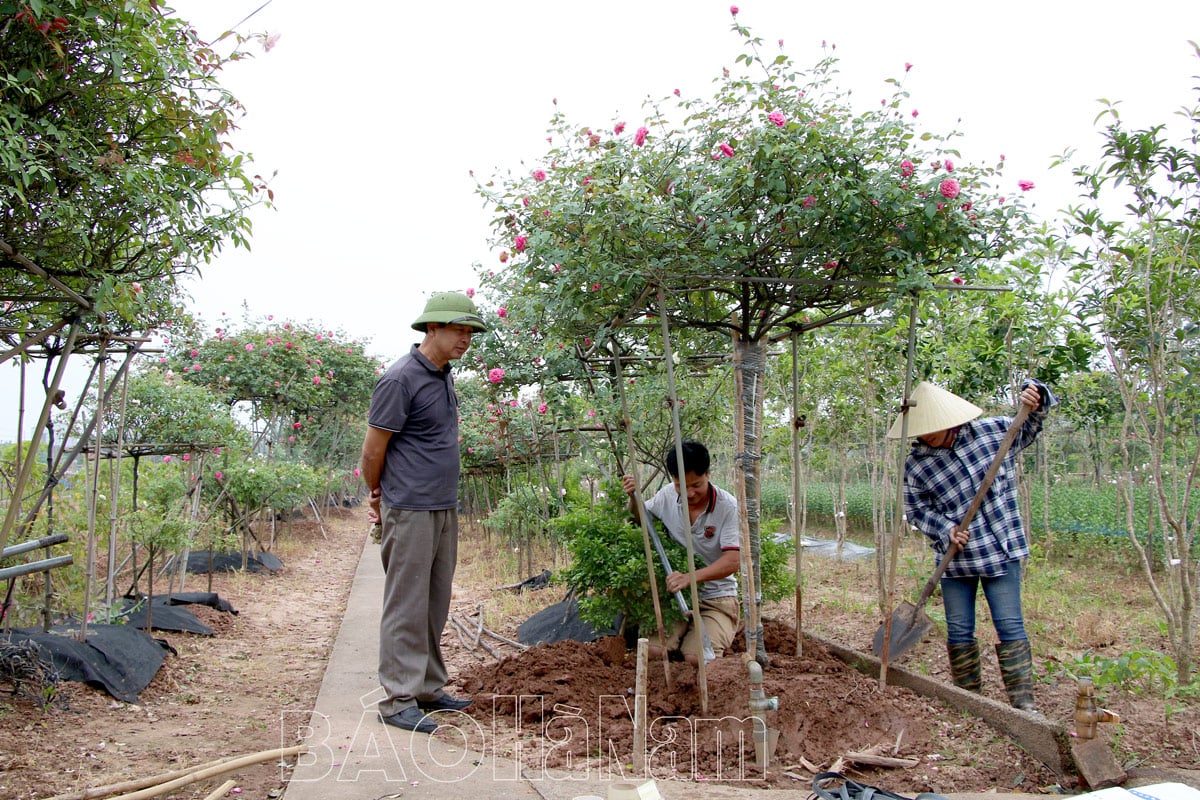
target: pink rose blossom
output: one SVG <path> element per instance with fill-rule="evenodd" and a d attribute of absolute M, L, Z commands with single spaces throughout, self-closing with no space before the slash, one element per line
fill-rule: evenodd
<path fill-rule="evenodd" d="M 947 158 L 944 162 L 944 167 L 947 172 L 951 172 L 954 171 L 954 162 Z"/>
<path fill-rule="evenodd" d="M 768 120 L 773 123 L 778 127 L 784 127 L 786 123 L 786 116 L 780 111 L 777 110 L 772 112 L 768 116 Z"/>
<path fill-rule="evenodd" d="M 623 131 L 625 129 L 626 123 L 623 121 L 619 123 L 614 127 L 614 135 L 620 135 Z"/>
<path fill-rule="evenodd" d="M 140 282 L 131 282 L 131 289 L 135 294 L 142 293 L 144 290 Z"/>
<path fill-rule="evenodd" d="M 522 203 L 524 207 L 528 207 L 531 203 L 531 198 L 527 196 L 526 196 L 522 198 Z"/>
<path fill-rule="evenodd" d="M 191 459 L 191 454 L 189 453 L 184 453 L 181 458 L 185 462 L 189 462 Z"/>
<path fill-rule="evenodd" d="M 905 72 L 906 72 L 910 71 L 913 65 L 910 63 L 906 62 L 905 65 Z"/>
<path fill-rule="evenodd" d="M 527 238 L 523 235 L 519 235 L 515 237 L 514 248 L 518 253 L 524 252 L 527 244 Z"/>
<path fill-rule="evenodd" d="M 735 5 L 731 5 L 730 7 L 730 11 L 731 15 L 736 16 L 739 12 L 739 8 Z"/>
<path fill-rule="evenodd" d="M 316 385 L 320 385 L 321 381 L 321 377 L 319 376 L 314 376 L 313 379 L 313 384 Z"/>
<path fill-rule="evenodd" d="M 288 442 L 290 443 L 294 443 L 295 439 L 294 435 L 289 435 L 288 438 Z"/>
<path fill-rule="evenodd" d="M 912 117 L 914 118 L 918 117 L 919 113 L 917 109 L 914 109 L 911 113 Z"/>
<path fill-rule="evenodd" d="M 293 429 L 297 430 L 301 428 L 302 427 L 302 423 L 303 422 L 297 421 L 293 423 Z"/>
<path fill-rule="evenodd" d="M 509 257 L 508 251 L 502 251 L 499 257 L 500 263 L 506 263 Z"/>
<path fill-rule="evenodd" d="M 222 480 L 224 476 L 222 472 L 221 471 L 217 471 L 214 475 L 215 479 L 218 481 Z"/>
<path fill-rule="evenodd" d="M 547 404 L 543 403 L 538 406 L 538 413 L 544 414 L 547 412 L 548 408 Z"/>
<path fill-rule="evenodd" d="M 907 159 L 903 159 L 900 165 L 902 176 L 907 178 L 913 176 L 915 169 L 914 163 Z"/>
<path fill-rule="evenodd" d="M 164 463 L 170 463 L 172 459 L 172 456 L 168 455 L 164 457 Z"/>
<path fill-rule="evenodd" d="M 488 371 L 488 380 L 494 384 L 499 384 L 503 380 L 505 373 L 502 368 L 494 368 Z"/>
<path fill-rule="evenodd" d="M 824 269 L 830 270 L 835 269 L 838 265 L 837 260 L 831 260 L 824 265 Z"/>
<path fill-rule="evenodd" d="M 513 399 L 509 401 L 509 406 L 512 407 L 518 407 L 518 400 L 514 399 Z"/>
<path fill-rule="evenodd" d="M 465 292 L 468 298 L 473 298 L 473 297 L 475 293 L 475 289 L 473 288 L 468 288 Z"/>
<path fill-rule="evenodd" d="M 507 318 L 507 306 L 500 306 L 497 310 L 497 315 L 501 318 Z"/>
<path fill-rule="evenodd" d="M 192 365 L 191 369 L 195 372 L 201 371 L 202 368 L 200 364 L 197 363 Z"/>
<path fill-rule="evenodd" d="M 951 278 L 953 283 L 957 285 L 961 285 L 964 283 L 964 279 L 961 277 L 956 275 Z"/>
<path fill-rule="evenodd" d="M 354 476 L 356 477 L 360 477 L 361 475 L 361 469 L 356 467 L 353 471 Z"/>
<path fill-rule="evenodd" d="M 678 88 L 677 88 L 673 90 L 673 94 L 676 96 L 680 96 L 681 92 Z"/>
<path fill-rule="evenodd" d="M 245 350 L 248 352 L 252 351 L 255 349 L 253 344 L 249 343 L 245 345 Z"/>
<path fill-rule="evenodd" d="M 734 155 L 734 151 L 732 147 L 727 143 L 721 143 L 718 147 L 723 154 L 727 157 L 732 158 Z"/>
<path fill-rule="evenodd" d="M 644 145 L 645 140 L 648 134 L 648 129 L 643 126 L 638 128 L 635 133 L 633 141 L 635 145 L 640 147 Z"/>
<path fill-rule="evenodd" d="M 958 181 L 954 179 L 948 178 L 941 182 L 939 186 L 939 190 L 942 196 L 947 199 L 954 199 L 960 194 L 960 185 Z"/>
<path fill-rule="evenodd" d="M 1028 191 L 1036 187 L 1033 181 L 1026 180 L 1019 180 L 1018 185 L 1021 191 Z"/>
<path fill-rule="evenodd" d="M 284 346 L 285 346 L 285 349 L 292 349 L 293 345 L 292 341 L 287 341 Z"/>
<path fill-rule="evenodd" d="M 587 417 L 591 418 L 595 417 L 596 413 L 597 412 L 593 409 L 589 409 L 587 413 Z"/>
<path fill-rule="evenodd" d="M 190 352 L 190 356 L 193 358 L 197 358 L 199 355 L 199 351 L 196 349 L 192 349 Z"/>
<path fill-rule="evenodd" d="M 533 172 L 532 175 L 535 180 L 539 182 L 546 180 L 546 174 L 544 170 L 538 169 Z"/>
<path fill-rule="evenodd" d="M 817 202 L 817 197 L 810 195 L 803 200 L 802 207 L 806 209 L 815 206 Z"/>

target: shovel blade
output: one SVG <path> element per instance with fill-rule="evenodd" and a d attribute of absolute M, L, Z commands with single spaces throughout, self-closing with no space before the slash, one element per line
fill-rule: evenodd
<path fill-rule="evenodd" d="M 923 638 L 932 626 L 932 622 L 923 610 L 919 610 L 911 603 L 903 602 L 894 609 L 891 621 L 890 637 L 887 638 L 889 660 L 893 660 L 908 650 Z M 877 631 L 872 642 L 872 652 L 877 656 L 882 656 L 887 629 L 887 623 L 883 623 Z"/>

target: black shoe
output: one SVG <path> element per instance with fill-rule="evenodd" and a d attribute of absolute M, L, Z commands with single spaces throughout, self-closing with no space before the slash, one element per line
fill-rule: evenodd
<path fill-rule="evenodd" d="M 469 698 L 461 699 L 453 697 L 448 694 L 443 694 L 438 697 L 430 700 L 422 700 L 418 699 L 418 708 L 424 711 L 460 711 L 472 705 L 473 700 Z"/>
<path fill-rule="evenodd" d="M 381 720 L 386 724 L 407 730 L 423 733 L 434 733 L 439 726 L 417 707 L 408 707 L 397 713 L 387 716 L 380 714 Z"/>

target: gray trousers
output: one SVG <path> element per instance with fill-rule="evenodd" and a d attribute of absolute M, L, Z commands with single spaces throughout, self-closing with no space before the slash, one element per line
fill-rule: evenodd
<path fill-rule="evenodd" d="M 387 696 L 378 705 L 379 713 L 389 716 L 416 704 L 418 699 L 429 700 L 441 695 L 449 676 L 439 647 L 441 635 L 447 621 L 457 554 L 457 510 L 419 511 L 391 508 L 385 505 L 381 507 L 383 527 L 381 557 L 385 575 L 380 631 L 379 681 Z"/>

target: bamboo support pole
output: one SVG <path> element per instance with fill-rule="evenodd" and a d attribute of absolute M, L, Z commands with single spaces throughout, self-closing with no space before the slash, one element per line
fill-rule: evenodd
<path fill-rule="evenodd" d="M 237 786 L 237 782 L 232 779 L 228 780 L 211 793 L 205 796 L 204 800 L 218 800 Z"/>
<path fill-rule="evenodd" d="M 882 651 L 880 655 L 879 688 L 886 689 L 890 647 L 892 618 L 895 601 L 899 538 L 904 524 L 904 466 L 905 456 L 904 447 L 907 441 L 911 388 L 915 355 L 916 322 L 918 314 L 919 298 L 918 294 L 913 297 L 910 309 L 906 367 L 901 415 L 901 428 L 896 509 L 888 550 L 887 573 L 887 590 Z"/>
<path fill-rule="evenodd" d="M 116 559 L 119 524 L 119 497 L 120 477 L 128 399 L 128 378 L 129 372 L 126 368 L 122 375 L 122 390 L 119 407 L 117 427 L 117 439 L 113 456 L 110 460 L 110 482 L 109 491 L 110 497 L 108 538 L 107 545 L 107 567 L 105 583 L 105 604 L 111 608 L 115 601 L 116 591 Z M 131 359 L 133 353 L 127 353 L 126 358 Z M 98 439 L 96 445 L 99 454 L 100 444 Z M 136 504 L 131 510 L 136 513 Z"/>
<path fill-rule="evenodd" d="M 685 483 L 685 469 L 682 448 L 682 436 L 677 389 L 674 376 L 672 347 L 665 301 L 665 294 L 661 285 L 657 289 L 657 297 L 663 341 L 664 362 L 670 401 L 673 432 L 681 490 Z M 692 624 L 696 625 L 701 641 L 705 640 L 704 624 L 700 610 L 699 594 L 694 569 L 694 549 L 690 529 L 690 515 L 687 505 L 686 492 L 680 490 L 678 494 L 680 515 L 684 528 L 688 573 L 690 577 L 690 595 L 692 612 Z M 697 680 L 702 714 L 708 715 L 708 693 L 705 658 L 702 653 L 697 660 Z"/>
<path fill-rule="evenodd" d="M 157 787 L 157 794 L 210 777 L 276 758 L 283 759 L 293 755 L 299 755 L 307 750 L 307 745 L 297 745 L 285 748 L 279 748 L 241 757 L 214 760 L 189 768 L 138 779 L 57 795 L 46 800 L 89 800 L 115 795 L 121 792 L 133 792 L 150 787 Z M 123 794 L 115 800 L 134 800 L 138 795 Z M 152 797 L 156 794 L 148 794 L 141 797 Z"/>
<path fill-rule="evenodd" d="M 648 639 L 641 637 L 637 643 L 635 688 L 633 762 L 634 774 L 640 777 L 646 775 L 647 712 L 647 695 Z"/>
<path fill-rule="evenodd" d="M 105 408 L 105 368 L 106 360 L 105 343 L 102 339 L 97 360 L 99 365 L 97 389 L 97 400 L 94 425 L 92 436 L 94 457 L 88 482 L 87 499 L 87 527 L 85 577 L 82 612 L 80 622 L 80 627 L 77 637 L 79 642 L 86 642 L 87 629 L 95 580 L 97 507 L 99 496 L 99 478 L 102 450 L 101 446 Z"/>
<path fill-rule="evenodd" d="M 636 460 L 632 424 L 624 384 L 620 356 L 614 341 L 612 344 L 615 374 L 614 379 L 617 388 L 622 411 L 622 426 L 625 432 L 627 460 L 627 467 L 638 488 L 633 497 L 637 507 L 639 520 L 642 528 L 644 553 L 648 570 L 652 602 L 655 615 L 659 643 L 666 642 L 661 604 L 655 570 L 654 555 L 652 551 L 650 525 L 653 524 L 647 515 L 641 495 L 641 480 Z M 670 693 L 674 688 L 668 657 L 664 646 L 662 656 L 665 684 Z"/>
<path fill-rule="evenodd" d="M 791 339 L 791 380 L 792 402 L 791 460 L 792 498 L 791 533 L 793 538 L 795 555 L 795 618 L 796 640 L 795 656 L 803 656 L 803 549 L 799 524 L 801 487 L 800 474 L 800 429 L 804 423 L 799 411 L 798 332 L 793 332 Z"/>
<path fill-rule="evenodd" d="M 22 506 L 21 499 L 30 478 L 41 440 L 42 432 L 46 427 L 49 420 L 54 397 L 60 387 L 66 368 L 66 363 L 73 349 L 80 327 L 80 323 L 74 322 L 70 329 L 37 422 L 31 434 L 19 472 L 11 488 L 10 501 L 6 510 L 3 527 L 0 531 L 0 548 L 6 545 Z"/>

